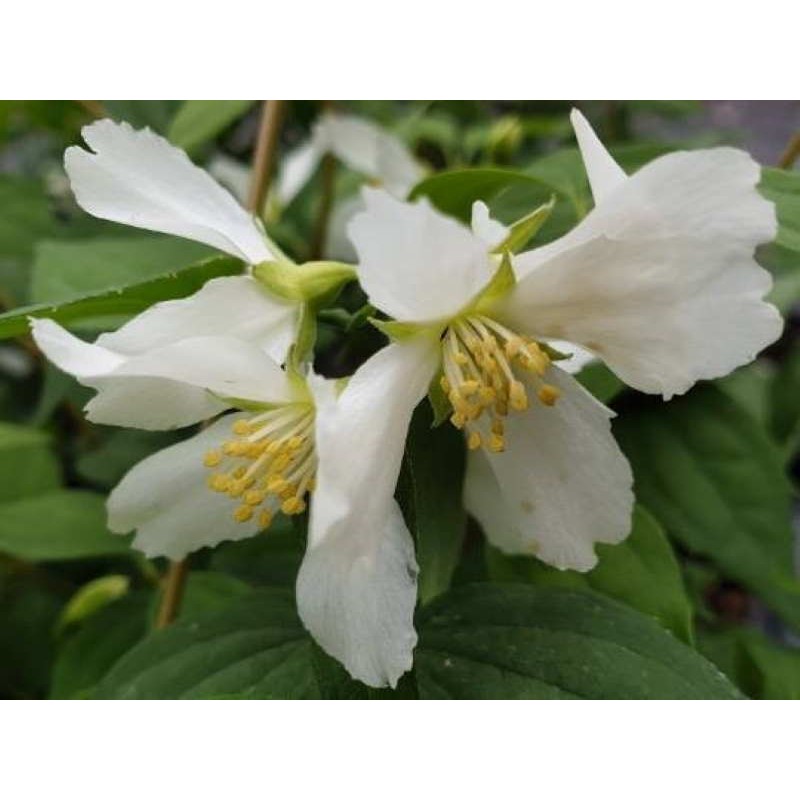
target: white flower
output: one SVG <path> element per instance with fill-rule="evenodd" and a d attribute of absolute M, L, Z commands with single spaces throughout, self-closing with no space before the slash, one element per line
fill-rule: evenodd
<path fill-rule="evenodd" d="M 112 492 L 108 501 L 108 522 L 110 530 L 122 534 L 136 529 L 133 545 L 150 557 L 160 555 L 178 559 L 197 549 L 224 541 L 246 538 L 269 527 L 276 513 L 297 514 L 305 510 L 307 493 L 313 489 L 317 461 L 314 432 L 315 408 L 313 397 L 304 378 L 291 378 L 262 352 L 236 339 L 194 340 L 198 383 L 205 369 L 205 383 L 212 391 L 222 373 L 248 391 L 242 398 L 250 410 L 225 415 L 188 440 L 158 452 L 133 467 Z"/>
<path fill-rule="evenodd" d="M 244 340 L 282 363 L 294 334 L 299 307 L 270 294 L 249 274 L 212 280 L 191 297 L 158 303 L 115 332 L 101 335 L 93 346 L 78 339 L 50 320 L 33 320 L 32 333 L 39 347 L 55 364 L 99 392 L 87 407 L 88 418 L 95 422 L 153 429 L 176 427 L 196 422 L 229 407 L 221 397 L 237 397 L 237 387 L 216 384 L 216 397 L 190 368 L 185 352 L 193 347 L 182 340 L 221 336 Z M 238 257 L 251 266 L 281 258 L 254 218 L 205 172 L 191 163 L 185 153 L 148 129 L 136 131 L 126 124 L 103 119 L 83 128 L 83 135 L 92 152 L 73 146 L 66 151 L 65 166 L 80 207 L 97 217 L 199 241 Z"/>
<path fill-rule="evenodd" d="M 310 179 L 324 155 L 330 153 L 351 169 L 379 183 L 396 196 L 404 196 L 423 176 L 424 172 L 401 141 L 373 123 L 355 115 L 327 110 L 315 123 L 310 140 L 301 145 L 287 157 L 281 168 L 277 184 L 277 196 L 282 205 L 287 205 Z"/>
<path fill-rule="evenodd" d="M 482 524 L 490 541 L 508 553 L 530 553 L 557 567 L 587 571 L 596 564 L 595 542 L 617 543 L 628 535 L 633 501 L 631 469 L 609 431 L 612 414 L 551 360 L 540 342 L 562 338 L 592 352 L 632 387 L 669 396 L 687 391 L 696 380 L 721 376 L 752 358 L 779 335 L 782 322 L 775 308 L 763 301 L 771 279 L 753 260 L 754 247 L 775 237 L 774 207 L 756 192 L 761 170 L 744 152 L 727 148 L 675 153 L 659 158 L 629 178 L 612 159 L 578 112 L 572 115 L 597 207 L 564 238 L 515 258 L 512 266 L 489 254 L 504 234 L 479 202 L 473 207 L 473 232 L 423 203 L 406 204 L 381 191 L 364 189 L 366 208 L 349 226 L 359 258 L 358 275 L 373 304 L 395 320 L 395 341 L 362 365 L 338 398 L 318 407 L 318 447 L 321 463 L 311 514 L 308 553 L 298 578 L 298 605 L 302 620 L 326 650 L 345 664 L 352 675 L 371 685 L 393 685 L 410 666 L 415 638 L 412 622 L 416 573 L 411 538 L 393 499 L 409 418 L 438 372 L 453 407 L 452 423 L 464 430 L 470 452 L 465 489 L 465 506 Z"/>

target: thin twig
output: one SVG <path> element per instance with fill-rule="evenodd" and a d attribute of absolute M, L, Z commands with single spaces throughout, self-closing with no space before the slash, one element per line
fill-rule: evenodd
<path fill-rule="evenodd" d="M 800 156 L 800 132 L 796 132 L 792 137 L 787 145 L 778 162 L 777 166 L 782 169 L 787 169 L 791 168 Z"/>
<path fill-rule="evenodd" d="M 332 154 L 328 153 L 322 158 L 321 177 L 322 182 L 320 198 L 314 228 L 310 253 L 311 260 L 320 260 L 323 256 L 326 243 L 329 220 L 333 204 L 336 172 L 336 161 Z M 333 107 L 332 101 L 327 100 L 322 103 L 323 113 L 330 111 Z"/>
<path fill-rule="evenodd" d="M 267 192 L 276 156 L 278 140 L 286 101 L 280 100 L 268 100 L 264 101 L 260 124 L 255 147 L 252 178 L 248 198 L 248 209 L 256 215 L 261 211 Z"/>
<path fill-rule="evenodd" d="M 108 116 L 106 108 L 100 101 L 94 100 L 75 100 L 74 102 L 76 103 L 89 114 L 97 119 L 102 119 Z"/>
<path fill-rule="evenodd" d="M 322 186 L 313 235 L 310 257 L 311 260 L 320 260 L 323 256 L 325 249 L 329 219 L 333 204 L 336 168 L 335 158 L 330 154 L 326 154 L 323 158 L 321 170 Z"/>
<path fill-rule="evenodd" d="M 188 558 L 178 561 L 171 562 L 164 580 L 163 592 L 155 623 L 156 629 L 163 629 L 173 622 L 179 613 L 188 572 Z"/>

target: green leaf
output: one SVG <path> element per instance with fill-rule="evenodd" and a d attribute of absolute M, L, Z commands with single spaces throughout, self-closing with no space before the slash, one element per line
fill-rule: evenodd
<path fill-rule="evenodd" d="M 762 177 L 759 189 L 764 196 L 775 203 L 779 226 L 777 236 L 775 241 L 777 245 L 800 254 L 800 174 L 796 172 L 766 167 L 762 167 Z"/>
<path fill-rule="evenodd" d="M 29 268 L 35 242 L 45 236 L 52 235 L 56 229 L 56 224 L 50 212 L 48 199 L 42 185 L 37 181 L 3 174 L 0 178 L 0 206 L 3 210 L 0 220 L 0 279 L 3 289 L 0 299 L 3 305 L 9 306 L 26 299 L 29 279 Z"/>
<path fill-rule="evenodd" d="M 130 579 L 127 575 L 111 574 L 97 578 L 82 586 L 70 599 L 62 611 L 58 627 L 62 629 L 81 622 L 114 601 L 127 594 L 130 587 Z"/>
<path fill-rule="evenodd" d="M 465 447 L 463 435 L 451 425 L 443 425 L 434 428 L 432 411 L 428 403 L 421 403 L 412 418 L 401 477 L 399 494 L 406 521 L 415 538 L 417 560 L 420 568 L 419 585 L 420 603 L 427 603 L 448 588 L 459 559 L 466 525 L 466 516 L 462 501 L 462 490 L 465 465 Z"/>
<path fill-rule="evenodd" d="M 624 383 L 604 364 L 598 361 L 594 361 L 585 365 L 574 377 L 602 403 L 609 404 L 625 387 Z"/>
<path fill-rule="evenodd" d="M 43 697 L 47 690 L 50 670 L 54 654 L 54 630 L 64 598 L 56 581 L 51 581 L 48 575 L 26 567 L 6 564 L 0 559 L 0 654 L 0 697 L 17 699 Z"/>
<path fill-rule="evenodd" d="M 0 550 L 16 557 L 31 561 L 65 560 L 123 554 L 129 553 L 128 539 L 108 532 L 106 525 L 105 497 L 86 491 L 66 489 L 0 504 Z"/>
<path fill-rule="evenodd" d="M 169 125 L 167 136 L 174 144 L 190 153 L 214 138 L 247 112 L 255 101 L 251 100 L 188 100 L 183 102 Z"/>
<path fill-rule="evenodd" d="M 57 488 L 61 484 L 60 466 L 52 450 L 50 437 L 44 432 L 35 429 L 0 422 L 0 503 L 15 500 Z"/>
<path fill-rule="evenodd" d="M 293 588 L 305 548 L 305 541 L 299 530 L 292 524 L 292 519 L 279 514 L 273 522 L 269 529 L 256 536 L 236 542 L 224 542 L 211 552 L 209 564 L 211 569 L 232 575 L 254 585 L 261 586 Z"/>
<path fill-rule="evenodd" d="M 773 274 L 775 282 L 770 298 L 782 312 L 786 312 L 800 297 L 800 173 L 765 167 L 762 171 L 762 177 L 759 189 L 764 196 L 775 203 L 778 220 L 778 232 L 775 242 L 758 249 L 758 261 Z"/>
<path fill-rule="evenodd" d="M 117 699 L 173 698 L 180 699 L 227 696 L 255 699 L 299 699 L 320 697 L 313 669 L 310 641 L 296 615 L 292 591 L 262 589 L 218 614 L 191 622 L 178 622 L 167 629 L 151 634 L 124 656 L 100 683 L 94 695 L 98 698 Z"/>
<path fill-rule="evenodd" d="M 751 628 L 738 627 L 720 631 L 703 631 L 699 637 L 699 648 L 704 655 L 715 663 L 747 694 L 755 699 L 776 700 L 800 700 L 800 650 L 783 647 L 771 641 L 758 630 Z"/>
<path fill-rule="evenodd" d="M 755 420 L 746 411 L 713 385 L 702 385 L 686 396 L 667 402 L 639 397 L 639 407 L 624 410 L 614 426 L 616 436 L 633 466 L 637 496 L 673 536 L 692 552 L 711 558 L 727 576 L 744 583 L 793 626 L 800 628 L 800 585 L 794 580 L 790 518 L 791 487 L 783 471 L 781 454 Z"/>
<path fill-rule="evenodd" d="M 714 666 L 669 634 L 653 620 L 617 602 L 593 593 L 517 585 L 493 585 L 464 586 L 431 605 L 420 625 L 420 642 L 416 651 L 416 676 L 421 699 L 735 699 L 739 693 Z"/>
<path fill-rule="evenodd" d="M 411 200 L 426 196 L 441 211 L 466 222 L 470 220 L 473 201 L 479 200 L 488 202 L 503 192 L 515 187 L 524 189 L 529 209 L 537 208 L 548 202 L 555 188 L 561 196 L 562 191 L 546 181 L 521 171 L 495 168 L 475 168 L 440 172 L 426 178 L 414 187 L 410 194 Z"/>
<path fill-rule="evenodd" d="M 179 441 L 181 437 L 172 432 L 148 431 L 129 429 L 103 429 L 97 428 L 92 431 L 98 435 L 91 442 L 92 448 L 80 453 L 75 462 L 76 470 L 82 479 L 104 489 L 111 489 L 119 482 L 126 472 L 136 464 L 154 453 Z"/>
<path fill-rule="evenodd" d="M 91 616 L 72 635 L 67 637 L 60 646 L 54 663 L 50 694 L 51 699 L 68 699 L 87 696 L 90 690 L 111 668 L 121 657 L 146 635 L 148 628 L 147 613 L 151 599 L 147 592 L 137 592 L 117 600 Z"/>
<path fill-rule="evenodd" d="M 40 304 L 28 306 L 0 315 L 0 340 L 28 333 L 28 316 L 51 318 L 63 324 L 110 315 L 139 313 L 158 301 L 184 297 L 197 291 L 209 280 L 216 277 L 239 274 L 242 270 L 242 263 L 234 258 L 223 256 L 206 260 L 169 275 L 148 280 L 124 287 L 105 290 L 60 304 Z"/>
<path fill-rule="evenodd" d="M 800 442 L 800 347 L 795 342 L 795 346 L 785 359 L 771 384 L 768 399 L 768 418 L 770 430 L 778 442 L 782 444 L 787 455 L 793 454 Z"/>
<path fill-rule="evenodd" d="M 591 589 L 620 601 L 641 612 L 650 615 L 688 644 L 692 641 L 692 609 L 684 588 L 678 563 L 661 527 L 645 509 L 637 507 L 634 513 L 632 532 L 625 541 L 617 545 L 600 544 L 595 547 L 600 561 L 593 570 L 587 573 L 557 570 L 532 557 L 510 557 L 491 547 L 487 547 L 489 577 L 495 581 L 528 582 L 538 586 L 561 586 L 578 589 Z"/>
<path fill-rule="evenodd" d="M 31 279 L 31 301 L 35 303 L 61 304 L 113 287 L 118 290 L 156 277 L 176 272 L 212 255 L 213 251 L 206 246 L 190 241 L 162 235 L 144 233 L 108 238 L 95 238 L 83 241 L 42 241 L 36 246 Z"/>
<path fill-rule="evenodd" d="M 139 591 L 114 602 L 93 614 L 75 631 L 65 637 L 59 648 L 54 667 L 51 698 L 86 697 L 120 658 L 146 636 L 151 628 L 161 593 Z M 214 615 L 251 593 L 252 589 L 242 582 L 225 574 L 191 571 L 188 577 L 185 593 L 178 617 L 179 622 L 190 623 Z"/>

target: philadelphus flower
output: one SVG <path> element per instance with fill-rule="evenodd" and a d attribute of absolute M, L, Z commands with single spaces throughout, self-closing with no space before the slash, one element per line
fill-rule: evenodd
<path fill-rule="evenodd" d="M 518 256 L 494 255 L 508 234 L 480 202 L 473 207 L 472 231 L 434 210 L 427 202 L 405 203 L 380 190 L 364 189 L 366 208 L 349 226 L 359 258 L 357 274 L 373 305 L 398 321 L 387 326 L 396 340 L 360 367 L 338 397 L 322 397 L 318 410 L 317 449 L 320 460 L 306 556 L 297 582 L 301 619 L 327 651 L 344 663 L 352 675 L 373 686 L 392 684 L 410 667 L 416 638 L 412 623 L 417 571 L 411 538 L 393 496 L 411 414 L 436 378 L 450 398 L 453 425 L 463 430 L 470 451 L 464 494 L 466 507 L 481 523 L 491 543 L 508 553 L 532 554 L 557 567 L 588 571 L 596 564 L 595 543 L 620 543 L 629 533 L 633 501 L 631 469 L 610 433 L 611 413 L 553 361 L 545 342 L 566 339 L 600 358 L 629 386 L 667 398 L 687 391 L 697 380 L 719 377 L 751 359 L 780 334 L 782 322 L 776 309 L 762 300 L 772 281 L 753 259 L 754 247 L 775 237 L 775 208 L 755 191 L 761 171 L 745 152 L 727 148 L 668 154 L 627 177 L 578 112 L 573 112 L 573 122 L 597 207 L 562 239 Z"/>
<path fill-rule="evenodd" d="M 278 179 L 277 190 L 278 199 L 284 205 L 288 204 L 308 181 L 318 166 L 324 155 L 330 153 L 351 169 L 380 184 L 393 194 L 404 197 L 408 192 L 424 175 L 424 171 L 400 140 L 370 121 L 351 114 L 328 111 L 321 115 L 314 125 L 311 138 L 291 153 L 283 163 Z"/>
<path fill-rule="evenodd" d="M 221 417 L 195 437 L 153 455 L 132 469 L 108 498 L 109 527 L 119 534 L 137 529 L 134 545 L 148 554 L 180 558 L 190 551 L 228 539 L 239 539 L 265 528 L 278 510 L 291 515 L 303 511 L 316 469 L 313 395 L 304 376 L 281 369 L 297 325 L 300 305 L 270 293 L 251 275 L 213 279 L 191 297 L 156 304 L 114 332 L 103 334 L 92 344 L 80 340 L 49 319 L 31 320 L 33 338 L 51 361 L 97 392 L 85 411 L 93 422 L 149 429 L 170 429 L 208 420 L 230 409 L 249 409 Z M 238 257 L 252 266 L 281 259 L 253 217 L 181 151 L 148 130 L 135 131 L 127 125 L 104 120 L 84 128 L 84 138 L 94 153 L 74 146 L 66 152 L 66 168 L 79 205 L 97 217 L 198 240 Z M 290 265 L 276 274 L 284 279 L 299 267 Z"/>
<path fill-rule="evenodd" d="M 231 406 L 220 397 L 236 395 L 228 390 L 215 397 L 207 392 L 208 387 L 185 374 L 181 379 L 171 367 L 181 361 L 193 338 L 222 335 L 250 342 L 281 363 L 294 336 L 299 306 L 271 294 L 249 274 L 213 279 L 191 297 L 158 303 L 114 332 L 102 334 L 92 346 L 81 341 L 50 320 L 32 320 L 32 333 L 39 347 L 56 365 L 99 393 L 87 406 L 87 417 L 94 422 L 158 430 L 195 423 Z M 101 120 L 83 128 L 83 135 L 92 152 L 73 146 L 66 151 L 65 166 L 79 206 L 96 217 L 199 241 L 238 257 L 251 266 L 279 258 L 255 219 L 205 172 L 191 163 L 185 153 L 148 129 L 137 131 L 124 123 Z"/>

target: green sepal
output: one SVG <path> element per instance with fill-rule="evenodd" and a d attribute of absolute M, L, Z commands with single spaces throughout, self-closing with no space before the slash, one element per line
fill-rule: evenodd
<path fill-rule="evenodd" d="M 449 418 L 452 412 L 452 405 L 441 385 L 441 379 L 443 376 L 443 372 L 440 368 L 430 385 L 428 391 L 428 399 L 431 405 L 433 412 L 433 420 L 432 427 L 438 427 Z"/>
<path fill-rule="evenodd" d="M 425 330 L 430 330 L 432 326 L 429 324 L 391 320 L 381 320 L 370 316 L 369 322 L 388 337 L 395 341 L 400 341 L 411 338 Z"/>
<path fill-rule="evenodd" d="M 130 579 L 127 575 L 111 574 L 93 580 L 81 587 L 70 599 L 65 606 L 57 623 L 57 632 L 61 632 L 68 627 L 81 621 L 110 603 L 127 593 L 130 587 Z"/>
<path fill-rule="evenodd" d="M 343 284 L 348 282 L 356 277 L 355 269 L 350 265 L 332 261 L 318 261 L 297 265 L 286 262 L 270 261 L 256 265 L 253 269 L 254 277 L 273 294 L 289 301 L 303 303 L 316 300 L 339 290 Z"/>
<path fill-rule="evenodd" d="M 294 343 L 291 347 L 287 361 L 287 369 L 291 368 L 296 372 L 301 372 L 301 365 L 313 357 L 313 352 L 316 341 L 317 329 L 316 315 L 310 303 L 303 303 L 300 308 Z"/>
<path fill-rule="evenodd" d="M 484 289 L 477 298 L 473 306 L 474 310 L 478 312 L 486 312 L 498 300 L 509 292 L 516 283 L 516 277 L 513 268 L 509 251 L 504 251 L 501 257 L 500 263 L 494 275 Z"/>
<path fill-rule="evenodd" d="M 549 217 L 555 205 L 556 195 L 552 195 L 549 201 L 515 222 L 511 225 L 508 236 L 492 251 L 496 254 L 507 252 L 515 253 L 520 251 L 536 234 Z"/>
<path fill-rule="evenodd" d="M 571 359 L 573 355 L 569 353 L 564 353 L 545 342 L 536 341 L 538 346 L 548 356 L 551 361 L 559 361 Z"/>

